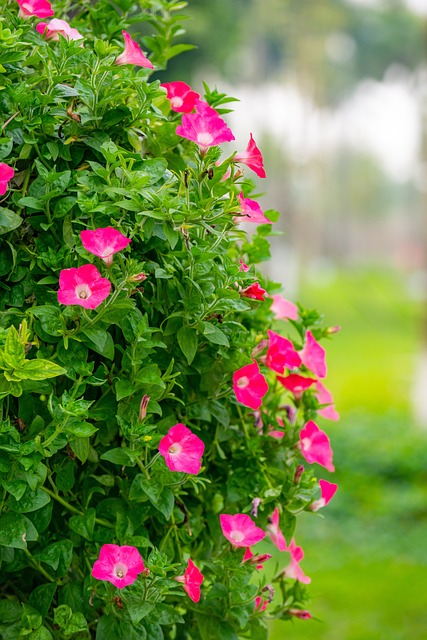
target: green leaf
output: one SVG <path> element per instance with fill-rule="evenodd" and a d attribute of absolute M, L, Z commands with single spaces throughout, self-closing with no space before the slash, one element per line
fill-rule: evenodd
<path fill-rule="evenodd" d="M 89 455 L 90 449 L 90 443 L 88 437 L 76 437 L 69 442 L 70 447 L 77 457 L 82 463 L 85 463 Z"/>
<path fill-rule="evenodd" d="M 150 621 L 157 623 L 161 625 L 169 625 L 179 623 L 184 623 L 184 620 L 181 615 L 177 612 L 175 608 L 167 604 L 159 603 L 151 613 L 150 616 Z M 220 638 L 222 636 L 211 636 Z"/>
<path fill-rule="evenodd" d="M 114 358 L 114 343 L 110 334 L 104 330 L 96 327 L 94 328 L 89 328 L 83 329 L 82 333 L 89 339 L 84 341 L 91 349 L 111 360 Z"/>
<path fill-rule="evenodd" d="M 69 520 L 69 525 L 72 530 L 91 542 L 93 534 L 95 524 L 95 520 L 96 514 L 95 509 L 89 508 L 83 516 L 72 516 Z"/>
<path fill-rule="evenodd" d="M 21 499 L 17 501 L 12 498 L 10 500 L 10 508 L 14 511 L 20 513 L 26 513 L 38 510 L 50 502 L 51 498 L 47 493 L 38 487 L 35 491 L 28 489 Z"/>
<path fill-rule="evenodd" d="M 178 343 L 187 360 L 188 364 L 191 364 L 196 354 L 198 345 L 198 341 L 195 329 L 187 327 L 181 327 L 177 334 Z"/>
<path fill-rule="evenodd" d="M 136 452 L 131 450 L 127 448 L 123 448 L 119 447 L 110 450 L 101 455 L 100 458 L 102 460 L 106 460 L 115 464 L 123 466 L 135 466 L 135 460 L 138 455 Z"/>
<path fill-rule="evenodd" d="M 146 635 L 145 628 L 139 625 L 137 630 L 132 624 L 129 618 L 120 620 L 114 615 L 103 615 L 99 620 L 96 629 L 96 640 L 146 640 Z"/>
<path fill-rule="evenodd" d="M 117 402 L 124 398 L 131 396 L 135 392 L 135 388 L 129 381 L 120 379 L 115 381 L 115 387 Z"/>
<path fill-rule="evenodd" d="M 99 430 L 91 424 L 87 422 L 83 421 L 78 421 L 78 420 L 74 422 L 70 421 L 66 426 L 65 431 L 74 435 L 80 438 L 88 438 Z"/>
<path fill-rule="evenodd" d="M 209 323 L 204 323 L 204 329 L 203 333 L 207 339 L 212 343 L 229 347 L 229 341 L 227 337 L 223 331 L 217 326 Z"/>
<path fill-rule="evenodd" d="M 66 370 L 62 367 L 53 362 L 42 359 L 35 359 L 33 360 L 26 360 L 23 365 L 16 368 L 15 373 L 20 379 L 39 380 L 43 380 L 66 374 Z"/>
<path fill-rule="evenodd" d="M 47 583 L 39 586 L 32 590 L 28 601 L 31 606 L 42 614 L 43 618 L 47 615 L 54 596 L 56 591 L 57 585 L 56 583 Z"/>
<path fill-rule="evenodd" d="M 17 228 L 22 224 L 23 220 L 19 215 L 8 209 L 0 207 L 0 235 L 7 233 Z"/>
<path fill-rule="evenodd" d="M 0 518 L 0 545 L 13 548 L 22 549 L 26 549 L 27 547 L 28 534 L 31 532 L 30 539 L 34 539 L 34 532 L 35 530 L 31 522 L 21 514 L 9 512 Z"/>
<path fill-rule="evenodd" d="M 20 340 L 19 335 L 15 327 L 11 325 L 8 330 L 4 347 L 3 357 L 5 361 L 11 368 L 15 369 L 19 367 L 24 363 L 25 357 L 25 349 Z"/>
<path fill-rule="evenodd" d="M 125 600 L 126 606 L 133 624 L 137 624 L 155 608 L 155 604 L 151 602 L 141 602 L 141 596 L 133 597 L 128 595 Z"/>
<path fill-rule="evenodd" d="M 170 519 L 174 505 L 174 497 L 173 493 L 169 487 L 164 487 L 157 481 L 153 479 L 149 480 L 139 473 L 134 479 L 130 488 L 129 497 L 130 500 L 140 501 L 148 497 L 153 506 L 163 514 L 167 521 Z"/>

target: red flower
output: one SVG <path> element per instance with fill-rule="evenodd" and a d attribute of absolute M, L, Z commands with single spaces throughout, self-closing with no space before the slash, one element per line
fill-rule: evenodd
<path fill-rule="evenodd" d="M 77 268 L 64 269 L 60 273 L 59 282 L 60 288 L 58 292 L 58 300 L 61 304 L 68 305 L 78 305 L 88 309 L 94 309 L 98 306 L 108 297 L 111 288 L 111 284 L 109 280 L 101 277 L 101 274 L 95 266 L 91 264 L 87 264 Z"/>
<path fill-rule="evenodd" d="M 201 467 L 201 461 L 204 451 L 205 446 L 202 440 L 188 429 L 185 425 L 179 423 L 169 429 L 168 433 L 160 441 L 158 449 L 161 454 L 164 458 L 167 466 L 171 471 L 184 472 L 190 474 L 198 474 Z"/>
<path fill-rule="evenodd" d="M 329 439 L 325 432 L 319 429 L 317 425 L 313 421 L 309 421 L 301 431 L 300 434 L 300 446 L 303 457 L 310 463 L 316 463 L 324 467 L 331 472 L 336 471 L 332 461 L 333 455 Z"/>
<path fill-rule="evenodd" d="M 190 558 L 188 564 L 183 576 L 177 576 L 175 580 L 182 583 L 185 591 L 192 601 L 196 603 L 199 602 L 201 594 L 200 585 L 204 582 L 204 577 L 200 571 L 196 566 Z"/>
<path fill-rule="evenodd" d="M 118 588 L 121 589 L 132 584 L 136 580 L 138 575 L 145 569 L 144 562 L 139 552 L 135 547 L 126 545 L 120 546 L 113 544 L 105 544 L 101 547 L 99 558 L 94 564 L 92 571 L 92 575 L 95 579 L 108 581 Z"/>
<path fill-rule="evenodd" d="M 291 374 L 285 377 L 277 376 L 277 380 L 297 398 L 301 396 L 303 392 L 316 382 L 316 379 L 303 376 L 296 374 Z"/>
<path fill-rule="evenodd" d="M 323 507 L 327 505 L 335 494 L 338 488 L 338 484 L 331 483 L 325 480 L 320 480 L 319 484 L 321 491 L 321 498 L 313 502 L 309 507 L 311 511 L 316 511 Z"/>
<path fill-rule="evenodd" d="M 13 177 L 15 172 L 13 168 L 6 164 L 7 163 L 0 162 L 0 195 L 4 195 L 8 187 L 8 183 Z"/>
<path fill-rule="evenodd" d="M 266 535 L 264 531 L 255 525 L 250 516 L 243 514 L 230 515 L 226 514 L 220 514 L 220 522 L 223 534 L 235 547 L 246 547 L 251 546 L 262 540 Z"/>
<path fill-rule="evenodd" d="M 271 310 L 274 314 L 275 319 L 287 319 L 298 320 L 298 308 L 295 304 L 290 301 L 286 300 L 281 294 L 276 294 L 271 296 L 273 300 L 273 304 L 271 306 Z"/>
<path fill-rule="evenodd" d="M 305 575 L 299 564 L 304 557 L 304 553 L 301 547 L 296 546 L 294 538 L 292 538 L 290 545 L 288 549 L 291 555 L 290 564 L 282 571 L 286 577 L 292 578 L 302 583 L 307 584 L 311 583 L 311 578 Z"/>
<path fill-rule="evenodd" d="M 238 193 L 238 197 L 241 211 L 243 218 L 237 220 L 239 221 L 257 223 L 264 223 L 271 224 L 271 221 L 267 218 L 265 216 L 260 206 L 256 201 L 249 198 L 245 198 L 242 193 Z"/>
<path fill-rule="evenodd" d="M 25 18 L 35 16 L 40 18 L 44 18 L 53 16 L 54 12 L 49 1 L 47 0 L 17 0 L 20 7 L 20 15 Z"/>
<path fill-rule="evenodd" d="M 176 128 L 176 134 L 198 144 L 202 153 L 205 153 L 209 147 L 216 146 L 224 142 L 234 140 L 234 136 L 232 132 L 225 122 L 214 109 L 202 101 L 196 100 L 196 113 L 184 114 L 182 118 L 182 124 Z"/>
<path fill-rule="evenodd" d="M 285 368 L 288 369 L 299 367 L 301 363 L 301 359 L 292 342 L 273 331 L 268 330 L 269 342 L 266 358 L 266 366 L 279 373 L 283 374 Z"/>
<path fill-rule="evenodd" d="M 255 410 L 259 409 L 262 403 L 262 397 L 268 392 L 268 385 L 265 378 L 260 372 L 259 365 L 255 362 L 244 366 L 233 374 L 233 387 L 237 400 L 242 404 Z"/>
<path fill-rule="evenodd" d="M 105 228 L 98 228 L 94 230 L 85 230 L 81 231 L 80 235 L 82 243 L 85 249 L 91 253 L 101 258 L 109 267 L 112 263 L 113 255 L 127 247 L 131 240 L 125 236 L 119 231 L 110 226 Z"/>
<path fill-rule="evenodd" d="M 267 528 L 267 532 L 269 535 L 274 545 L 281 551 L 287 551 L 288 549 L 287 544 L 279 525 L 280 520 L 278 507 L 276 507 L 273 512 L 269 519 L 270 522 Z"/>
<path fill-rule="evenodd" d="M 326 377 L 327 369 L 325 358 L 326 354 L 325 350 L 315 339 L 310 331 L 307 331 L 306 336 L 306 343 L 300 353 L 301 359 L 304 365 L 317 376 L 320 378 Z"/>
<path fill-rule="evenodd" d="M 240 154 L 238 154 L 234 157 L 234 161 L 242 163 L 246 165 L 251 169 L 261 178 L 265 178 L 266 175 L 263 164 L 263 158 L 261 153 L 255 142 L 251 132 L 249 141 L 245 151 Z"/>
<path fill-rule="evenodd" d="M 164 83 L 159 85 L 167 90 L 167 97 L 170 101 L 171 109 L 177 112 L 185 113 L 189 113 L 194 110 L 196 102 L 200 97 L 200 96 L 197 92 L 193 91 L 189 85 L 181 81 L 173 81 L 175 82 Z"/>
<path fill-rule="evenodd" d="M 240 292 L 241 296 L 261 301 L 264 301 L 264 296 L 266 295 L 266 291 L 260 286 L 258 282 L 256 282 Z"/>
<path fill-rule="evenodd" d="M 121 65 L 130 64 L 152 69 L 153 67 L 152 63 L 146 58 L 137 42 L 133 40 L 127 32 L 123 30 L 122 33 L 124 37 L 125 45 L 123 53 L 118 56 L 115 61 L 116 64 Z"/>

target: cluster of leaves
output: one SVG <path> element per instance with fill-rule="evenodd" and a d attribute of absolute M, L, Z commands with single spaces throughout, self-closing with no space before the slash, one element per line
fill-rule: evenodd
<path fill-rule="evenodd" d="M 243 550 L 232 551 L 220 530 L 219 513 L 249 513 L 254 496 L 262 499 L 257 524 L 265 529 L 275 504 L 282 504 L 281 525 L 287 540 L 293 536 L 296 515 L 318 497 L 318 487 L 310 470 L 294 483 L 295 471 L 301 459 L 296 446 L 301 425 L 315 416 L 319 405 L 311 391 L 287 402 L 298 406 L 298 423 L 289 423 L 282 387 L 273 381 L 263 404 L 265 424 L 277 425 L 277 416 L 285 422 L 285 435 L 280 442 L 257 430 L 253 414 L 236 402 L 231 383 L 233 372 L 251 361 L 252 350 L 264 337 L 273 320 L 269 302 L 250 301 L 238 292 L 260 278 L 253 266 L 269 257 L 267 237 L 272 225 L 259 225 L 250 241 L 233 220 L 239 211 L 236 193 L 250 194 L 254 187 L 249 179 L 226 177 L 232 158 L 217 166 L 220 148 L 201 155 L 196 145 L 175 135 L 179 114 L 173 113 L 158 80 L 148 81 L 149 70 L 113 65 L 122 48 L 121 30 L 141 21 L 155 30 L 144 39 L 156 70 L 188 46 L 171 44 L 181 32 L 179 11 L 184 3 L 171 0 L 126 1 L 59 2 L 58 15 L 73 22 L 85 41 L 47 41 L 34 30 L 34 21 L 19 18 L 16 3 L 10 1 L 0 17 L 0 110 L 3 117 L 0 159 L 15 168 L 15 176 L 0 206 L 0 557 L 1 567 L 0 634 L 6 639 L 90 638 L 135 640 L 267 638 L 264 613 L 254 613 L 254 598 L 265 586 L 265 579 L 249 563 L 242 563 Z M 59 271 L 93 261 L 114 285 L 110 297 L 95 311 L 57 303 Z M 94 580 L 89 573 L 103 543 L 138 546 L 151 573 L 119 594 L 110 584 Z M 202 472 L 197 477 L 169 471 L 157 452 L 159 440 L 178 421 L 188 425 L 205 443 Z M 110 270 L 81 246 L 79 231 L 112 225 L 132 240 L 129 249 L 116 256 Z M 194 606 L 174 579 L 190 556 L 204 571 L 203 601 Z M 270 615 L 289 619 L 289 609 L 305 605 L 305 586 L 279 575 L 281 602 L 271 607 Z M 301 348 L 307 327 L 318 337 L 325 335 L 318 314 L 301 309 L 299 319 L 288 324 L 295 346 Z M 214 90 L 204 96 L 214 107 L 226 99 Z M 252 266 L 247 273 L 239 269 L 240 257 Z M 149 396 L 148 408 L 140 412 L 141 399 Z"/>

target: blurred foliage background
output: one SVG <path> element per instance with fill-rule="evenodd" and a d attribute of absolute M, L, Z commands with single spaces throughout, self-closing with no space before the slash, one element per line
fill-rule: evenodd
<path fill-rule="evenodd" d="M 419 640 L 427 638 L 427 614 L 424 591 L 427 560 L 427 328 L 426 313 L 427 162 L 426 89 L 427 67 L 427 3 L 420 0 L 189 0 L 186 42 L 195 43 L 198 48 L 175 59 L 162 79 L 182 79 L 202 92 L 202 79 L 241 100 L 229 118 L 240 150 L 244 150 L 250 130 L 264 153 L 268 180 L 259 184 L 262 208 L 277 208 L 284 213 L 276 228 L 283 233 L 274 238 L 272 262 L 266 265 L 269 275 L 284 285 L 287 296 L 324 311 L 329 324 L 343 326 L 328 347 L 329 374 L 326 385 L 333 391 L 341 419 L 340 423 L 321 423 L 331 437 L 337 470 L 332 479 L 340 484 L 338 494 L 320 516 L 306 515 L 295 537 L 305 550 L 304 571 L 312 577 L 312 613 L 318 620 L 272 624 L 272 638 L 323 640 Z M 275 557 L 278 568 L 288 560 Z"/>

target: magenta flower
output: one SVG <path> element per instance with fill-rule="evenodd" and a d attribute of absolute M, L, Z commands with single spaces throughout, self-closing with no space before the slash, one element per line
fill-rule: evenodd
<path fill-rule="evenodd" d="M 323 507 L 327 505 L 335 494 L 338 488 L 338 484 L 331 483 L 325 480 L 320 480 L 319 483 L 321 491 L 321 498 L 313 502 L 310 506 L 310 510 L 316 511 Z"/>
<path fill-rule="evenodd" d="M 82 39 L 83 37 L 77 29 L 73 28 L 64 20 L 54 18 L 49 23 L 43 22 L 38 23 L 35 27 L 38 33 L 47 39 L 55 41 L 58 41 L 61 34 L 68 41 Z"/>
<path fill-rule="evenodd" d="M 246 547 L 251 546 L 262 540 L 266 535 L 264 531 L 255 525 L 254 521 L 248 515 L 242 514 L 231 515 L 225 514 L 220 514 L 220 522 L 223 534 L 232 544 L 235 547 Z"/>
<path fill-rule="evenodd" d="M 289 609 L 288 612 L 290 615 L 300 619 L 305 619 L 303 620 L 311 619 L 312 617 L 311 613 L 307 610 L 295 609 Z"/>
<path fill-rule="evenodd" d="M 331 472 L 335 471 L 335 468 L 332 462 L 333 454 L 330 444 L 330 441 L 326 433 L 319 429 L 317 425 L 313 421 L 309 421 L 300 432 L 300 445 L 301 453 L 308 463 L 316 463 L 324 467 Z"/>
<path fill-rule="evenodd" d="M 266 291 L 260 286 L 258 282 L 251 285 L 245 289 L 240 291 L 241 296 L 261 301 L 265 300 Z"/>
<path fill-rule="evenodd" d="M 301 397 L 302 393 L 306 390 L 313 384 L 316 382 L 316 379 L 303 376 L 296 374 L 291 374 L 285 377 L 277 376 L 277 380 L 288 390 L 297 398 Z"/>
<path fill-rule="evenodd" d="M 58 300 L 61 304 L 68 305 L 79 305 L 87 309 L 94 309 L 102 303 L 110 294 L 111 284 L 109 280 L 101 277 L 101 274 L 95 266 L 91 264 L 86 264 L 78 268 L 73 268 L 65 269 L 60 272 L 59 283 Z"/>
<path fill-rule="evenodd" d="M 204 582 L 204 577 L 200 571 L 196 566 L 190 558 L 188 564 L 183 576 L 179 576 L 175 577 L 175 580 L 182 583 L 185 591 L 192 601 L 196 603 L 199 602 L 201 594 L 200 585 Z"/>
<path fill-rule="evenodd" d="M 27 18 L 33 16 L 44 18 L 53 16 L 54 12 L 49 1 L 47 0 L 17 0 L 20 7 L 20 13 L 21 17 Z"/>
<path fill-rule="evenodd" d="M 134 583 L 140 573 L 145 569 L 144 562 L 138 550 L 132 546 L 120 546 L 113 544 L 104 544 L 100 551 L 99 559 L 95 561 L 92 571 L 92 575 L 95 579 L 108 581 L 118 588 L 121 589 Z"/>
<path fill-rule="evenodd" d="M 288 320 L 286 319 L 298 320 L 298 310 L 297 306 L 293 303 L 287 300 L 280 294 L 276 294 L 271 296 L 273 300 L 273 304 L 271 305 L 271 309 L 274 314 L 274 319 L 281 319 Z"/>
<path fill-rule="evenodd" d="M 258 177 L 263 178 L 267 177 L 263 165 L 263 158 L 261 153 L 255 142 L 251 132 L 249 141 L 245 151 L 235 156 L 234 159 L 235 162 L 239 162 L 244 164 L 254 171 Z"/>
<path fill-rule="evenodd" d="M 122 32 L 125 43 L 125 47 L 123 53 L 118 56 L 115 61 L 115 64 L 121 65 L 130 64 L 152 69 L 154 68 L 151 62 L 146 58 L 137 42 L 133 40 L 127 32 L 123 30 Z"/>
<path fill-rule="evenodd" d="M 112 263 L 113 255 L 128 246 L 131 240 L 125 236 L 119 231 L 111 227 L 94 229 L 81 231 L 80 235 L 82 243 L 85 249 L 91 253 L 101 258 L 109 267 Z"/>
<path fill-rule="evenodd" d="M 207 149 L 212 146 L 216 146 L 224 142 L 228 142 L 235 139 L 233 134 L 225 122 L 211 106 L 197 99 L 196 104 L 196 113 L 184 114 L 182 118 L 182 124 L 176 128 L 176 133 L 181 136 L 198 144 L 202 153 L 206 153 Z"/>
<path fill-rule="evenodd" d="M 205 446 L 202 440 L 188 429 L 185 425 L 179 423 L 169 429 L 168 434 L 161 439 L 158 447 L 160 454 L 164 457 L 166 464 L 170 471 L 184 472 L 190 474 L 198 474 L 201 467 L 201 461 L 204 451 Z"/>
<path fill-rule="evenodd" d="M 262 399 L 268 390 L 268 385 L 263 374 L 260 373 L 259 365 L 255 361 L 237 370 L 233 375 L 233 388 L 238 402 L 254 410 L 259 409 L 262 403 Z"/>
<path fill-rule="evenodd" d="M 306 343 L 300 353 L 301 359 L 304 365 L 317 376 L 320 378 L 326 378 L 327 368 L 325 359 L 326 353 L 323 347 L 315 339 L 310 331 L 307 331 L 306 336 Z"/>
<path fill-rule="evenodd" d="M 241 212 L 244 217 L 238 221 L 257 223 L 264 223 L 271 224 L 271 221 L 267 218 L 265 216 L 260 206 L 256 201 L 249 198 L 244 198 L 243 193 L 239 193 L 238 196 L 240 207 Z"/>
<path fill-rule="evenodd" d="M 280 551 L 287 551 L 288 549 L 287 544 L 279 525 L 280 521 L 279 510 L 277 506 L 273 512 L 269 519 L 269 524 L 267 527 L 267 532 L 271 539 L 273 543 L 278 549 Z"/>
<path fill-rule="evenodd" d="M 7 163 L 0 162 L 0 195 L 4 195 L 8 187 L 8 183 L 13 177 L 15 172 L 13 168 L 6 164 Z"/>
<path fill-rule="evenodd" d="M 307 584 L 311 583 L 311 578 L 305 575 L 299 564 L 304 557 L 304 553 L 301 547 L 296 546 L 294 538 L 292 538 L 288 551 L 291 553 L 290 564 L 282 571 L 286 577 L 292 578 L 302 583 Z"/>
<path fill-rule="evenodd" d="M 315 394 L 319 403 L 322 405 L 330 405 L 318 410 L 318 414 L 327 419 L 335 421 L 339 420 L 339 414 L 334 407 L 332 394 L 326 389 L 320 381 L 317 381 L 315 387 Z"/>
<path fill-rule="evenodd" d="M 255 612 L 261 612 L 265 610 L 268 604 L 268 600 L 266 599 L 262 599 L 260 595 L 255 598 Z"/>
<path fill-rule="evenodd" d="M 269 342 L 266 358 L 266 366 L 275 371 L 283 375 L 285 368 L 288 369 L 299 367 L 301 363 L 301 359 L 292 342 L 273 331 L 268 330 Z"/>
<path fill-rule="evenodd" d="M 272 558 L 272 554 L 264 554 L 254 555 L 250 547 L 247 547 L 243 558 L 242 562 L 247 562 L 252 565 L 255 565 L 257 570 L 263 570 L 263 563 Z"/>
<path fill-rule="evenodd" d="M 249 271 L 249 267 L 248 265 L 244 263 L 242 259 L 239 259 L 239 271 L 243 272 L 247 272 Z"/>
<path fill-rule="evenodd" d="M 189 113 L 194 110 L 196 103 L 200 96 L 197 92 L 193 91 L 189 85 L 181 81 L 173 81 L 175 82 L 164 83 L 159 85 L 167 90 L 167 97 L 170 101 L 171 109 L 177 112 L 185 113 Z"/>

